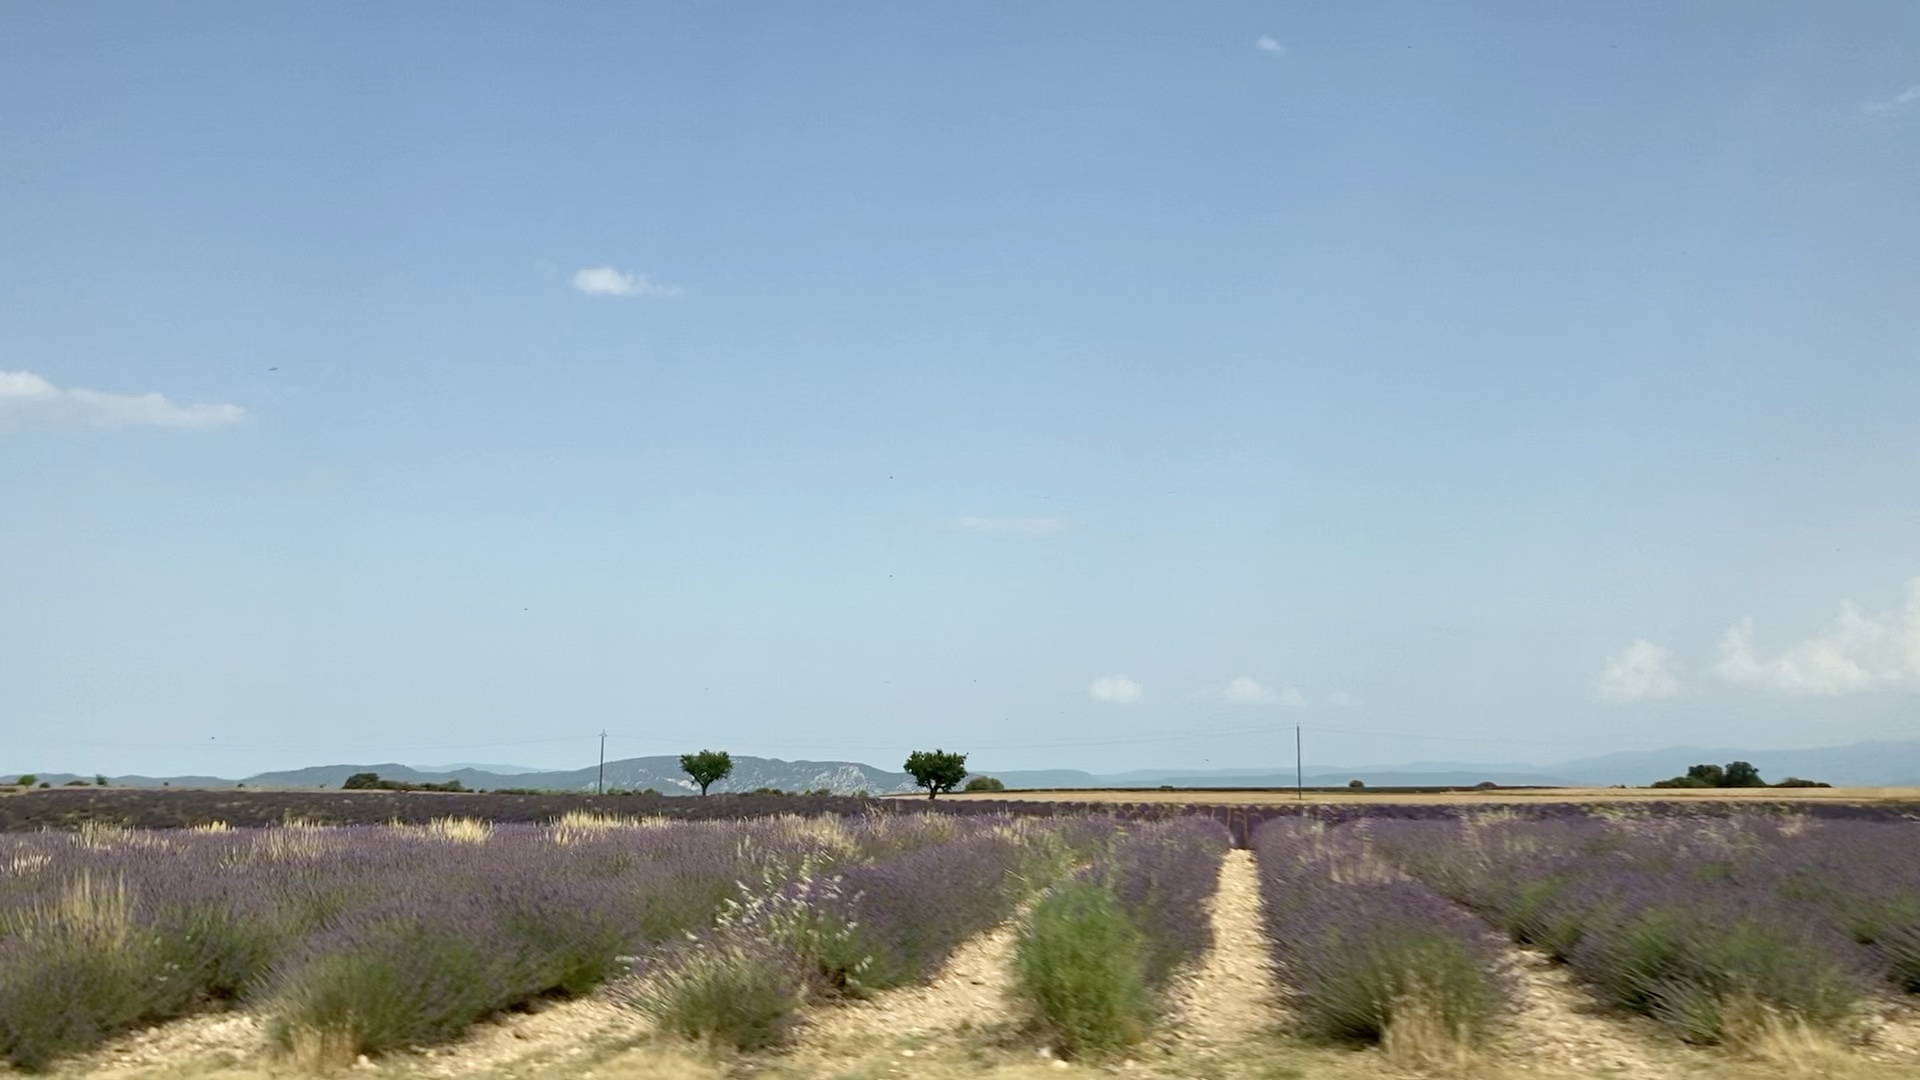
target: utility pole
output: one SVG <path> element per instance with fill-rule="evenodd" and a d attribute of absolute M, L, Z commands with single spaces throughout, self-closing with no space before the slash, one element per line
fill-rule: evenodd
<path fill-rule="evenodd" d="M 604 794 L 605 745 L 607 734 L 604 729 L 600 734 L 599 768 L 596 783 L 596 795 Z"/>
<path fill-rule="evenodd" d="M 1296 723 L 1296 789 L 1297 801 L 1304 801 L 1303 780 L 1303 772 L 1301 748 L 1301 726 Z"/>

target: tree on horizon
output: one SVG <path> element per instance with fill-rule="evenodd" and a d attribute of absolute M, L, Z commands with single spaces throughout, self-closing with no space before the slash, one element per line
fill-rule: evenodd
<path fill-rule="evenodd" d="M 913 751 L 905 761 L 904 770 L 913 776 L 918 785 L 928 790 L 930 800 L 943 792 L 950 792 L 964 780 L 967 774 L 966 763 L 967 754 L 951 753 L 938 749 L 931 751 Z"/>
<path fill-rule="evenodd" d="M 702 796 L 708 795 L 708 786 L 730 775 L 733 768 L 733 762 L 728 751 L 713 751 L 704 749 L 696 753 L 681 754 L 679 759 L 681 768 L 698 785 Z"/>

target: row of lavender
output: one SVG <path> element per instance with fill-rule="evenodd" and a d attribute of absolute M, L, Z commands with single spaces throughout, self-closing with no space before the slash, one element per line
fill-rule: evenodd
<path fill-rule="evenodd" d="M 1008 919 L 1022 900 L 1047 887 L 1114 840 L 1114 820 L 1107 818 L 1028 819 L 928 816 L 960 834 L 954 840 L 865 864 L 809 867 L 784 882 L 771 881 L 723 907 L 712 927 L 656 954 L 643 976 L 620 987 L 616 993 L 681 1036 L 746 1050 L 763 1049 L 785 1041 L 807 1003 L 849 999 L 931 978 L 964 941 Z"/>
<path fill-rule="evenodd" d="M 1176 971 L 1198 959 L 1213 942 L 1208 908 L 1231 840 L 1225 827 L 1202 817 L 1139 825 L 1114 833 L 1105 851 L 1038 899 L 1020 927 L 1015 950 L 1015 988 L 1037 1026 L 1056 1049 L 1071 1055 L 1111 1053 L 1141 1040 L 1167 1008 L 1169 984 Z"/>
<path fill-rule="evenodd" d="M 1276 820 L 1259 827 L 1253 841 L 1259 866 L 1264 921 L 1279 976 L 1296 1015 L 1308 1032 L 1335 1041 L 1390 1042 L 1410 1036 L 1456 1045 L 1472 1044 L 1489 1028 L 1511 993 L 1498 946 L 1470 915 L 1384 860 L 1359 826 L 1330 827 L 1311 821 Z"/>
<path fill-rule="evenodd" d="M 1753 816 L 1691 821 L 1577 819 L 1551 822 L 1499 819 L 1460 823 L 1380 823 L 1371 828 L 1375 841 L 1397 864 L 1511 935 L 1561 961 L 1612 1004 L 1653 1016 L 1690 1042 L 1723 1042 L 1765 1015 L 1784 1015 L 1818 1027 L 1844 1026 L 1874 995 L 1920 989 L 1920 833 L 1912 824 Z"/>
<path fill-rule="evenodd" d="M 722 928 L 769 921 L 804 922 L 788 938 L 816 937 L 808 978 L 852 992 L 918 979 L 969 934 L 1004 917 L 1023 889 L 1075 860 L 1070 847 L 1091 824 L 1023 828 L 1006 819 L 888 814 L 864 818 L 774 818 L 747 822 L 666 824 L 580 816 L 549 825 L 493 826 L 455 819 L 424 827 L 289 827 L 156 833 L 104 828 L 0 837 L 0 1057 L 36 1070 L 127 1027 L 239 1002 L 261 1011 L 281 1048 L 336 1057 L 443 1041 L 491 1013 L 546 995 L 577 994 L 641 964 L 658 984 L 688 967 L 680 941 L 707 942 Z"/>
<path fill-rule="evenodd" d="M 1486 1032 L 1513 992 L 1496 931 L 1564 963 L 1606 1002 L 1656 1018 L 1688 1042 L 1712 1043 L 1735 1039 L 1782 1017 L 1818 1028 L 1843 1029 L 1876 997 L 1920 990 L 1920 830 L 1906 822 L 1831 821 L 1761 815 L 1694 818 L 1524 817 L 1508 814 L 1453 820 L 1364 819 L 1333 827 L 1305 822 L 1271 821 L 1256 832 L 1266 923 L 1278 971 L 1300 1018 L 1321 1034 L 1341 1039 L 1390 1040 L 1397 1025 L 1419 1025 L 1457 1044 Z"/>

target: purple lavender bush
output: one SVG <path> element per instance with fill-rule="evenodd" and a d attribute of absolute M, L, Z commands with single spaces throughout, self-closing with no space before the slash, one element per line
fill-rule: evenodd
<path fill-rule="evenodd" d="M 1756 816 L 1747 819 L 1674 817 L 1627 822 L 1506 820 L 1472 825 L 1395 824 L 1373 830 L 1381 849 L 1404 868 L 1474 908 L 1521 943 L 1536 945 L 1569 967 L 1610 1003 L 1660 1019 L 1686 1041 L 1710 1044 L 1728 1039 L 1743 1014 L 1756 1005 L 1818 1027 L 1842 1025 L 1866 991 L 1859 961 L 1830 913 L 1796 896 L 1781 873 L 1795 836 L 1776 821 Z M 1799 881 L 1826 882 L 1819 874 Z"/>
<path fill-rule="evenodd" d="M 1197 959 L 1213 944 L 1208 902 L 1215 892 L 1222 862 L 1231 846 L 1227 829 L 1216 821 L 1196 816 L 1136 827 L 1113 843 L 1111 853 L 1090 875 L 1103 882 L 1126 913 L 1142 931 L 1144 943 L 1144 974 L 1150 987 L 1161 988 L 1180 965 Z"/>
<path fill-rule="evenodd" d="M 449 823 L 421 828 L 311 827 L 151 833 L 87 826 L 76 832 L 0 836 L 0 1055 L 22 1068 L 40 1068 L 131 1026 L 243 1001 L 261 1008 L 282 1048 L 316 1040 L 347 1055 L 452 1038 L 481 1015 L 543 995 L 579 993 L 626 969 L 623 959 L 650 945 L 706 927 L 743 882 L 845 850 L 835 833 L 782 819 L 643 827 L 579 818 L 551 826 Z"/>
<path fill-rule="evenodd" d="M 1021 898 L 1056 871 L 1061 842 L 1049 827 L 1016 828 L 998 816 L 906 825 L 907 843 L 889 826 L 859 841 L 857 849 L 890 853 L 871 863 L 839 859 L 811 862 L 787 881 L 769 877 L 741 899 L 727 901 L 711 929 L 652 952 L 637 980 L 617 988 L 616 995 L 684 1037 L 750 1050 L 778 1043 L 793 1026 L 795 1012 L 812 996 L 854 996 L 931 977 L 960 943 L 1007 918 Z"/>
<path fill-rule="evenodd" d="M 1306 823 L 1275 819 L 1255 831 L 1254 848 L 1259 865 L 1265 927 L 1282 981 L 1306 1029 L 1316 1036 L 1344 1042 L 1379 1042 L 1400 1021 L 1434 1020 L 1457 1041 L 1470 1042 L 1483 1035 L 1504 1007 L 1509 994 L 1498 947 L 1477 921 L 1431 889 L 1385 865 L 1354 825 L 1329 829 Z"/>
<path fill-rule="evenodd" d="M 1173 972 L 1205 951 L 1212 941 L 1208 904 L 1230 843 L 1226 827 L 1209 818 L 1189 817 L 1135 825 L 1102 838 L 1104 851 L 1083 874 L 1060 885 L 1036 903 L 1015 941 L 1016 988 L 1039 1028 L 1059 1052 L 1072 1056 L 1114 1053 L 1143 1039 L 1159 1010 L 1161 993 Z"/>

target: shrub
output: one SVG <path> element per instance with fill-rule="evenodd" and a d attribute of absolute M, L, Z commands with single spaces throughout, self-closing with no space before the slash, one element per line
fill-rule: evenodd
<path fill-rule="evenodd" d="M 1650 822 L 1621 826 L 1595 820 L 1560 823 L 1509 821 L 1462 828 L 1402 822 L 1380 832 L 1384 848 L 1404 867 L 1480 911 L 1519 941 L 1538 945 L 1614 1003 L 1665 1022 L 1687 1041 L 1708 1043 L 1726 1040 L 1738 1014 L 1757 1008 L 1818 1028 L 1840 1025 L 1862 995 L 1862 984 L 1843 937 L 1836 931 L 1855 899 L 1875 892 L 1859 880 L 1864 870 L 1911 863 L 1885 852 L 1850 851 L 1819 835 L 1795 839 L 1777 825 L 1748 817 L 1718 827 Z M 1894 880 L 1881 887 L 1889 897 L 1912 887 Z"/>
<path fill-rule="evenodd" d="M 954 950 L 968 938 L 1007 919 L 1029 886 L 1018 874 L 1023 853 L 1012 843 L 996 836 L 971 836 L 919 848 L 873 864 L 847 868 L 835 886 L 844 899 L 832 906 L 852 925 L 851 940 L 839 964 L 823 963 L 822 978 L 836 988 L 855 982 L 859 992 L 903 985 L 930 977 Z M 861 966 L 856 979 L 846 968 L 849 962 Z"/>
<path fill-rule="evenodd" d="M 1461 1044 L 1471 1044 L 1487 1030 L 1505 1002 L 1507 988 L 1498 951 L 1473 919 L 1426 887 L 1383 865 L 1354 825 L 1331 829 L 1285 821 L 1272 821 L 1255 831 L 1254 846 L 1259 864 L 1266 927 L 1275 960 L 1301 1022 L 1310 1034 L 1339 1041 L 1380 1042 L 1405 1025 L 1416 1025 Z"/>
<path fill-rule="evenodd" d="M 704 941 L 688 945 L 666 960 L 647 978 L 622 994 L 628 1002 L 654 1018 L 662 1028 L 687 1038 L 748 1051 L 763 1049 L 786 1041 L 805 997 L 805 983 L 796 958 L 766 943 L 731 941 Z"/>
<path fill-rule="evenodd" d="M 33 774 L 22 774 L 16 781 L 17 785 L 23 787 L 33 787 L 38 781 L 37 775 Z"/>
<path fill-rule="evenodd" d="M 1159 990 L 1181 964 L 1197 959 L 1213 943 L 1208 903 L 1216 890 L 1221 864 L 1232 842 L 1224 826 L 1210 818 L 1187 818 L 1137 827 L 1115 839 L 1109 856 L 1095 868 L 1094 874 L 1112 891 L 1121 908 L 1143 932 L 1145 976 L 1150 987 Z"/>
<path fill-rule="evenodd" d="M 1015 954 L 1016 990 L 1031 1009 L 1036 1022 L 1059 1050 L 1072 1055 L 1112 1053 L 1138 1042 L 1145 1034 L 1153 1014 L 1153 997 L 1147 981 L 1146 949 L 1142 933 L 1107 889 L 1088 881 L 1068 881 L 1036 903 L 1017 940 Z"/>
<path fill-rule="evenodd" d="M 1006 786 L 1002 781 L 990 776 L 979 775 L 968 778 L 964 786 L 964 791 L 1006 791 Z"/>
<path fill-rule="evenodd" d="M 59 1056 L 89 1047 L 107 1036 L 153 1014 L 147 991 L 160 974 L 151 938 L 133 920 L 133 900 L 122 882 L 101 883 L 84 874 L 64 884 L 57 900 L 1 913 L 0 922 L 0 1055 L 22 1070 L 43 1071 Z"/>
<path fill-rule="evenodd" d="M 1715 1043 L 1727 1038 L 1730 1010 L 1752 1002 L 1817 1027 L 1835 1028 L 1845 1020 L 1860 995 L 1839 963 L 1797 928 L 1755 916 L 1731 919 L 1710 907 L 1688 908 L 1677 906 L 1650 906 L 1617 923 L 1586 934 L 1572 960 L 1615 1003 L 1669 1024 L 1686 1042 Z"/>
<path fill-rule="evenodd" d="M 1356 778 L 1349 781 L 1347 786 L 1351 789 L 1362 789 L 1366 786 L 1363 780 Z"/>
<path fill-rule="evenodd" d="M 280 978 L 266 1005 L 269 1038 L 283 1051 L 292 1052 L 307 1046 L 326 1046 L 347 1057 L 446 1041 L 459 1034 L 479 1018 L 510 1003 L 501 993 L 501 962 L 475 938 L 447 928 L 402 922 L 367 927 L 350 936 L 360 941 L 330 941 L 325 950 Z"/>
<path fill-rule="evenodd" d="M 1034 907 L 1019 940 L 1016 964 L 1019 991 L 1039 1024 L 1063 1053 L 1084 1055 L 1113 1052 L 1142 1038 L 1159 1009 L 1158 993 L 1179 966 L 1199 956 L 1212 941 L 1207 902 L 1215 890 L 1221 861 L 1231 843 L 1224 827 L 1211 819 L 1189 818 L 1139 826 L 1112 838 L 1105 853 L 1082 878 L 1063 884 Z"/>

